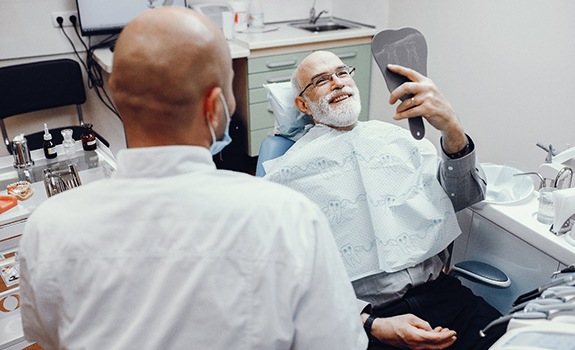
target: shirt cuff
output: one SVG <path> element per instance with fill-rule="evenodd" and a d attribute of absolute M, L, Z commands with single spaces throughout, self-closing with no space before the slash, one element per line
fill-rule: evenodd
<path fill-rule="evenodd" d="M 467 142 L 465 147 L 457 152 L 452 154 L 448 154 L 443 147 L 443 143 L 441 138 L 440 143 L 442 150 L 443 155 L 445 159 L 459 159 L 464 157 L 468 155 L 474 151 L 475 147 L 473 142 L 471 138 L 466 134 Z"/>
<path fill-rule="evenodd" d="M 359 310 L 361 315 L 363 313 L 371 314 L 372 310 L 372 305 L 369 303 L 365 301 L 359 299 L 355 299 L 357 300 L 358 311 Z"/>

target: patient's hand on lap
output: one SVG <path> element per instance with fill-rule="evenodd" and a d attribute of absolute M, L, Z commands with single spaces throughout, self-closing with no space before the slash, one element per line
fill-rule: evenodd
<path fill-rule="evenodd" d="M 425 321 L 412 314 L 405 314 L 392 317 L 375 319 L 372 326 L 372 335 L 387 344 L 402 348 L 415 349 L 444 349 L 452 345 L 456 340 L 456 332 L 447 328 L 439 327 L 432 329 L 430 325 Z"/>

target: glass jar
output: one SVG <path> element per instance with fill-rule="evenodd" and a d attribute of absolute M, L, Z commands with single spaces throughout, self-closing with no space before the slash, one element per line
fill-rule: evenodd
<path fill-rule="evenodd" d="M 97 147 L 97 142 L 95 134 L 93 130 L 92 129 L 93 125 L 91 124 L 84 124 L 84 130 L 82 134 L 81 133 L 81 138 L 83 149 L 86 151 L 91 151 L 96 149 Z"/>
<path fill-rule="evenodd" d="M 73 138 L 73 130 L 71 129 L 65 129 L 61 131 L 61 132 L 63 139 L 62 145 L 64 149 L 64 151 L 66 155 L 70 155 L 74 153 L 75 151 L 75 141 Z"/>

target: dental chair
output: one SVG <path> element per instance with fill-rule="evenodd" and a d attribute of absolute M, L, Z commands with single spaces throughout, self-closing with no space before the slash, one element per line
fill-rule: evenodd
<path fill-rule="evenodd" d="M 77 120 L 77 124 L 49 129 L 55 144 L 60 144 L 63 140 L 61 129 L 73 129 L 73 139 L 79 140 L 84 128 L 84 123 L 81 106 L 85 103 L 86 97 L 82 73 L 79 63 L 71 59 L 57 59 L 40 61 L 3 67 L 0 68 L 0 127 L 8 153 L 12 154 L 11 139 L 8 134 L 6 126 L 5 119 L 18 117 L 31 119 L 28 113 L 53 109 L 58 107 L 75 106 Z M 46 122 L 51 127 L 54 120 L 43 120 L 35 126 L 35 130 L 42 130 L 25 136 L 30 150 L 39 149 L 43 146 L 43 123 Z M 96 132 L 96 136 L 104 145 L 109 146 L 108 142 Z"/>
<path fill-rule="evenodd" d="M 280 135 L 270 135 L 265 138 L 260 147 L 257 163 L 256 170 L 256 177 L 262 177 L 266 174 L 262 164 L 266 161 L 276 158 L 284 154 L 284 153 L 296 142 L 292 140 L 287 138 Z"/>
<path fill-rule="evenodd" d="M 313 124 L 312 118 L 297 110 L 294 103 L 295 93 L 292 88 L 291 82 L 285 82 L 262 84 L 267 92 L 267 98 L 269 105 L 273 111 L 275 121 L 274 134 L 266 137 L 260 146 L 256 167 L 256 176 L 261 177 L 265 176 L 265 171 L 262 165 L 263 162 L 276 158 L 284 154 L 295 142 L 295 141 L 304 134 L 307 126 Z"/>

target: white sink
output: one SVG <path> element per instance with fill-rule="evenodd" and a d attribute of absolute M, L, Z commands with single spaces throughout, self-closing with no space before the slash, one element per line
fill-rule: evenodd
<path fill-rule="evenodd" d="M 519 174 L 524 172 L 514 167 L 506 165 L 500 165 L 485 163 L 481 165 L 487 178 L 487 188 L 486 197 L 483 203 L 502 204 L 506 204 L 510 205 L 517 204 L 526 200 L 531 197 L 534 191 L 534 187 L 532 178 L 526 175 L 514 176 L 514 174 Z"/>

